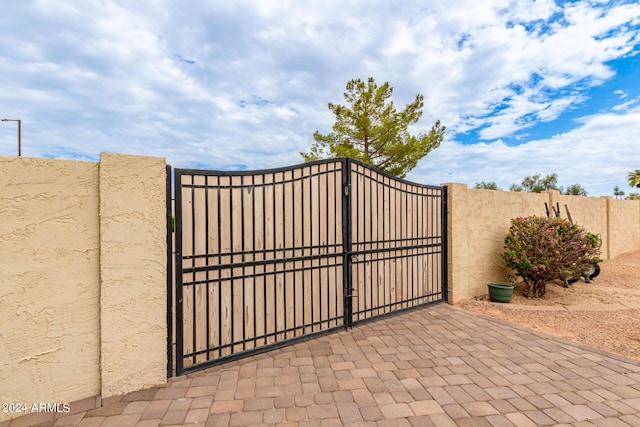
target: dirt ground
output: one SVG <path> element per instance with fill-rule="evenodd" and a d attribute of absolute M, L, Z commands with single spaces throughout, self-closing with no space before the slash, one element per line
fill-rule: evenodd
<path fill-rule="evenodd" d="M 481 300 L 466 300 L 459 303 L 459 307 L 496 318 L 505 320 L 559 337 L 574 341 L 612 353 L 640 360 L 640 251 L 627 253 L 601 263 L 601 274 L 590 283 L 586 283 L 582 280 L 567 288 L 561 286 L 559 282 L 547 282 L 547 292 L 543 298 L 534 300 L 523 297 L 521 293 L 522 287 L 516 288 L 511 303 L 506 304 L 489 302 L 488 298 Z"/>

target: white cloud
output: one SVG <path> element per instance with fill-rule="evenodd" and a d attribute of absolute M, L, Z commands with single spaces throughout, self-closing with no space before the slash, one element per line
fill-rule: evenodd
<path fill-rule="evenodd" d="M 539 173 L 543 174 L 558 173 L 560 184 L 565 186 L 576 183 L 583 185 L 590 195 L 612 195 L 613 186 L 626 187 L 625 176 L 638 162 L 638 136 L 640 132 L 640 107 L 625 114 L 598 114 L 582 118 L 577 129 L 543 140 L 536 140 L 517 146 L 507 146 L 501 141 L 485 144 L 465 145 L 449 140 L 421 161 L 408 178 L 421 182 L 463 182 L 471 187 L 478 181 L 495 181 L 501 189 L 507 189 L 511 184 L 520 182 L 524 177 Z"/>
<path fill-rule="evenodd" d="M 214 168 L 245 163 L 250 168 L 280 166 L 301 161 L 297 153 L 310 147 L 314 130 L 329 132 L 334 119 L 326 107 L 327 102 L 341 102 L 345 84 L 350 78 L 374 76 L 378 82 L 389 81 L 394 87 L 394 101 L 401 107 L 419 93 L 425 94 L 425 115 L 416 130 L 427 130 L 437 118 L 447 125 L 450 139 L 458 132 L 475 131 L 488 143 L 464 147 L 452 140 L 420 163 L 421 169 L 443 157 L 459 179 L 475 176 L 468 167 L 486 168 L 486 162 L 508 158 L 500 170 L 520 178 L 528 160 L 540 158 L 540 165 L 556 163 L 548 159 L 560 144 L 592 147 L 584 133 L 595 120 L 595 115 L 557 138 L 529 142 L 515 148 L 495 141 L 517 135 L 523 143 L 534 124 L 554 122 L 564 113 L 591 101 L 589 89 L 616 77 L 609 61 L 637 53 L 640 4 L 634 3 L 555 2 L 551 0 L 510 0 L 437 2 L 336 1 L 268 1 L 256 0 L 197 2 L 181 8 L 164 1 L 142 0 L 137 2 L 68 0 L 59 4 L 41 0 L 30 2 L 8 2 L 0 19 L 0 115 L 23 117 L 25 155 L 94 156 L 102 150 L 164 156 L 176 166 L 207 165 Z M 631 120 L 618 123 L 621 139 L 600 131 L 598 139 L 625 150 L 637 129 Z M 637 94 L 624 87 L 613 118 L 636 117 Z M 12 145 L 13 134 L 9 127 L 0 126 L 0 148 Z M 466 159 L 465 167 L 456 168 L 456 156 Z M 625 165 L 628 159 L 608 158 L 613 163 Z"/>
<path fill-rule="evenodd" d="M 615 90 L 613 93 L 617 95 L 622 99 L 625 99 L 628 95 L 622 90 Z"/>

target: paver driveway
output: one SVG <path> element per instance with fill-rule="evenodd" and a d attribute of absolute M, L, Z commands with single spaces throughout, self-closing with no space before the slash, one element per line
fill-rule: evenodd
<path fill-rule="evenodd" d="M 120 402 L 91 411 L 58 419 L 54 425 L 100 426 L 161 426 L 170 425 L 243 426 L 432 426 L 508 426 L 565 425 L 640 426 L 640 362 L 614 356 L 573 343 L 441 304 L 359 325 L 352 330 L 320 337 L 197 373 L 172 379 L 164 386 L 125 395 Z"/>

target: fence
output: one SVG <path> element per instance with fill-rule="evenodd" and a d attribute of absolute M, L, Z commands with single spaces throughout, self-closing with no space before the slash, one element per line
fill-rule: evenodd
<path fill-rule="evenodd" d="M 163 159 L 102 153 L 100 163 L 20 157 L 0 157 L 0 323 L 3 329 L 0 338 L 0 402 L 22 402 L 30 408 L 33 403 L 46 402 L 70 403 L 71 414 L 100 407 L 103 400 L 166 381 L 165 218 L 165 164 Z M 28 415 L 19 425 L 29 425 L 50 422 L 56 414 L 49 412 Z M 0 423 L 23 414 L 0 412 Z"/>
<path fill-rule="evenodd" d="M 545 214 L 544 202 L 569 206 L 574 221 L 603 236 L 603 258 L 611 258 L 625 252 L 640 250 L 640 201 L 563 196 L 555 192 L 537 194 L 469 189 L 463 184 L 446 184 L 446 190 L 397 180 L 355 162 L 336 161 L 255 173 L 183 174 L 181 181 L 189 185 L 180 192 L 183 198 L 210 208 L 187 210 L 177 225 L 182 228 L 187 268 L 180 273 L 185 302 L 179 330 L 189 333 L 183 349 L 184 368 L 191 369 L 207 358 L 232 357 L 266 343 L 275 345 L 365 320 L 448 296 L 450 303 L 486 293 L 486 283 L 504 281 L 508 272 L 499 256 L 511 217 Z M 167 306 L 165 279 L 167 265 L 166 202 L 165 159 L 102 153 L 100 163 L 0 156 L 0 322 L 4 327 L 0 343 L 0 402 L 71 402 L 71 413 L 92 409 L 127 392 L 166 381 L 168 321 L 173 317 Z M 218 306 L 209 306 L 209 320 L 215 319 L 208 340 L 198 327 L 207 307 L 194 302 L 207 296 L 207 275 L 210 296 L 221 282 L 234 289 L 222 303 L 228 319 L 234 319 L 233 334 L 221 334 Z M 220 251 L 214 236 L 203 241 L 199 231 L 189 242 L 183 222 L 201 230 L 207 217 L 210 234 L 221 234 Z M 30 414 L 22 424 L 50 423 L 55 413 Z M 257 291 L 265 287 L 278 310 L 265 309 Z M 0 413 L 0 423 L 20 414 Z M 290 308 L 296 301 L 309 301 L 296 311 Z M 232 306 L 242 307 L 242 315 L 230 315 Z M 205 277 L 205 283 L 188 283 L 194 279 Z M 448 269 L 437 269 L 447 259 Z M 226 338 L 216 343 L 215 334 Z M 446 208 L 447 217 L 437 217 Z M 269 221 L 256 220 L 263 214 Z"/>
<path fill-rule="evenodd" d="M 446 298 L 446 188 L 416 184 L 396 179 L 360 163 L 351 162 L 352 218 L 350 222 L 352 241 L 349 251 L 351 255 L 353 292 L 356 296 L 352 321 L 356 322 L 397 310 Z"/>
<path fill-rule="evenodd" d="M 640 200 L 616 200 L 610 197 L 599 198 L 561 195 L 557 190 L 540 193 L 524 193 L 504 191 L 469 189 L 465 184 L 445 184 L 448 192 L 449 279 L 448 301 L 452 303 L 487 294 L 487 282 L 508 283 L 508 271 L 501 257 L 504 239 L 512 218 L 531 215 L 546 216 L 545 203 L 551 206 L 560 205 L 563 217 L 566 217 L 565 205 L 570 211 L 573 221 L 590 231 L 602 235 L 602 258 L 609 259 L 626 252 L 640 250 Z"/>
<path fill-rule="evenodd" d="M 267 171 L 229 172 L 176 169 L 176 269 L 177 285 L 176 371 L 180 374 L 245 355 L 313 334 L 326 332 L 384 314 L 445 299 L 445 219 L 446 194 L 442 188 L 409 183 L 352 160 L 335 159 Z"/>

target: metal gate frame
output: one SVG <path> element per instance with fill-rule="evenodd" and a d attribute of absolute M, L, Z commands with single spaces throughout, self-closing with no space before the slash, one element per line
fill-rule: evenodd
<path fill-rule="evenodd" d="M 175 207 L 171 206 L 171 168 L 167 167 L 168 268 L 168 374 L 180 375 L 257 353 L 387 315 L 447 300 L 447 187 L 428 186 L 400 179 L 356 160 L 342 158 L 317 161 L 283 168 L 255 171 L 207 171 L 188 169 L 174 169 Z M 302 300 L 320 294 L 320 313 L 324 288 L 314 289 L 314 270 L 334 273 L 327 281 L 328 285 L 326 309 L 328 317 L 307 321 L 309 317 L 302 307 L 301 326 L 296 323 L 297 308 L 283 311 L 284 323 L 276 318 L 271 325 L 256 326 L 256 304 L 253 308 L 253 326 L 245 327 L 247 277 L 254 287 L 249 293 L 250 304 L 256 302 L 256 290 L 264 288 L 262 313 L 267 316 L 267 275 L 273 275 L 271 302 L 277 307 L 279 295 L 285 307 L 292 287 L 294 303 L 301 301 L 294 289 L 302 289 Z M 241 216 L 242 248 L 223 251 L 220 242 L 223 233 L 232 235 L 230 246 L 234 246 L 234 213 Z M 230 304 L 226 308 L 231 330 L 231 342 L 222 343 L 222 294 L 225 284 L 230 284 Z M 233 308 L 237 281 L 241 281 L 242 316 L 242 340 L 235 342 L 234 320 L 238 315 Z M 318 217 L 327 223 L 318 225 L 316 245 L 314 233 L 292 236 L 304 229 L 305 217 L 313 228 L 313 221 L 304 214 L 315 215 L 315 209 L 325 208 L 325 217 L 318 211 Z M 206 211 L 203 234 L 195 233 L 197 197 Z M 211 343 L 211 317 L 218 315 L 218 326 L 218 346 Z M 268 213 L 273 221 L 272 247 L 267 248 L 266 228 Z M 302 217 L 292 212 L 293 225 L 287 236 L 287 208 L 302 210 Z M 201 317 L 205 317 L 206 339 L 198 337 L 196 328 Z M 256 246 L 256 224 L 261 224 L 263 236 L 262 247 Z M 321 228 L 327 233 L 335 227 L 333 240 L 328 233 L 322 246 Z M 397 277 L 411 282 L 411 286 L 395 286 Z M 203 313 L 196 312 L 197 299 L 205 300 Z M 217 224 L 209 225 L 210 209 L 217 215 Z M 373 265 L 376 271 L 377 295 L 374 302 Z M 421 278 L 417 272 L 435 270 L 429 278 Z M 211 304 L 212 293 L 218 296 L 216 313 Z M 277 248 L 277 233 L 282 225 L 281 248 Z M 175 241 L 170 228 L 175 211 Z M 228 221 L 222 218 L 220 211 L 228 208 Z M 195 249 L 197 239 L 204 252 L 199 254 Z M 217 242 L 217 252 L 208 246 L 210 241 Z M 262 198 L 262 207 L 256 205 L 257 192 Z M 250 250 L 245 247 L 245 239 L 253 240 Z M 439 217 L 429 223 L 424 219 L 430 215 Z M 331 307 L 330 297 L 342 306 Z M 252 236 L 245 235 L 252 221 Z M 293 313 L 293 326 L 285 318 Z M 335 201 L 332 219 L 328 210 Z M 253 331 L 255 336 L 246 337 L 247 329 Z M 190 212 L 185 211 L 185 204 L 191 203 Z M 232 230 L 220 228 L 228 222 Z M 394 222 L 384 216 L 395 214 Z M 285 247 L 287 238 L 293 247 Z M 283 284 L 275 284 L 279 275 Z M 289 188 L 293 196 L 284 195 Z M 272 197 L 266 207 L 266 196 Z M 188 241 L 192 248 L 182 247 Z M 262 220 L 255 215 L 261 210 Z M 281 225 L 276 225 L 279 212 Z M 366 196 L 367 204 L 360 205 Z"/>
<path fill-rule="evenodd" d="M 401 179 L 356 160 L 347 159 L 350 180 L 349 227 L 347 269 L 350 275 L 348 283 L 357 305 L 350 301 L 349 326 L 447 299 L 447 187 L 420 184 Z M 378 272 L 383 271 L 382 277 L 375 278 L 373 272 L 375 265 Z M 422 211 L 422 215 L 409 215 L 415 211 Z M 421 264 L 425 276 L 418 275 Z M 372 206 L 375 198 L 379 206 Z M 374 223 L 379 227 L 376 233 Z"/>

